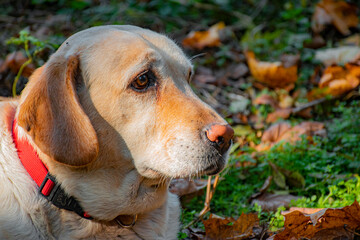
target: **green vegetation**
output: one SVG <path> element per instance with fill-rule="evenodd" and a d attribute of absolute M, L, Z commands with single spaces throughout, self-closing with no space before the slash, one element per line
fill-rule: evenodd
<path fill-rule="evenodd" d="M 304 189 L 286 181 L 284 187 L 278 185 L 274 182 L 269 191 L 281 194 L 291 194 L 303 197 L 290 205 L 300 207 L 330 208 L 342 207 L 352 204 L 356 198 L 360 202 L 360 183 L 358 174 L 360 167 L 360 149 L 359 145 L 360 139 L 360 101 L 354 101 L 349 104 L 340 103 L 333 109 L 332 120 L 327 124 L 328 136 L 324 138 L 315 138 L 310 142 L 304 138 L 295 144 L 285 143 L 280 143 L 274 146 L 268 151 L 261 154 L 254 155 L 254 150 L 248 147 L 236 149 L 231 155 L 229 167 L 221 176 L 223 179 L 217 188 L 216 193 L 211 203 L 211 212 L 223 216 L 239 216 L 242 212 L 259 211 L 261 219 L 268 220 L 273 227 L 282 227 L 283 218 L 280 213 L 283 207 L 275 213 L 263 213 L 260 206 L 251 206 L 248 201 L 252 195 L 259 190 L 268 176 L 272 175 L 277 178 L 268 163 L 271 162 L 282 168 L 299 174 L 301 178 L 305 179 Z M 183 222 L 189 222 L 202 207 L 203 197 L 198 197 L 187 204 L 183 216 Z M 245 167 L 235 167 L 237 162 L 249 162 L 256 165 Z"/>
<path fill-rule="evenodd" d="M 308 102 L 307 93 L 317 85 L 321 75 L 318 70 L 325 67 L 314 59 L 316 50 L 305 46 L 315 38 L 311 31 L 311 17 L 314 11 L 315 2 L 306 0 L 296 1 L 287 0 L 277 1 L 249 0 L 241 1 L 235 0 L 143 1 L 131 0 L 119 1 L 109 1 L 105 4 L 99 4 L 103 1 L 65 0 L 31 0 L 26 7 L 43 11 L 50 11 L 53 16 L 69 17 L 70 27 L 66 29 L 57 24 L 51 27 L 51 34 L 45 39 L 39 40 L 31 35 L 26 21 L 18 24 L 11 36 L 16 36 L 7 41 L 6 49 L 0 47 L 0 56 L 3 60 L 7 54 L 19 50 L 24 51 L 28 60 L 19 71 L 13 83 L 13 92 L 23 68 L 32 61 L 37 66 L 42 65 L 47 58 L 67 36 L 77 31 L 93 26 L 109 24 L 131 24 L 166 33 L 181 45 L 181 41 L 191 31 L 207 30 L 211 25 L 222 21 L 226 24 L 221 46 L 199 50 L 184 49 L 189 56 L 201 56 L 192 60 L 196 69 L 203 67 L 211 71 L 210 75 L 216 76 L 216 82 L 207 83 L 197 86 L 194 79 L 192 88 L 206 101 L 209 95 L 217 103 L 215 107 L 234 127 L 235 135 L 243 142 L 235 141 L 230 156 L 228 167 L 221 174 L 221 179 L 211 203 L 211 213 L 221 216 L 237 218 L 241 213 L 257 212 L 262 224 L 266 223 L 273 231 L 283 226 L 282 206 L 273 212 L 265 211 L 260 205 L 251 203 L 251 196 L 259 191 L 268 177 L 272 175 L 273 179 L 267 191 L 274 194 L 299 196 L 298 200 L 291 202 L 290 206 L 324 208 L 344 207 L 353 203 L 355 199 L 360 201 L 360 114 L 359 88 L 355 89 L 352 95 L 323 102 L 314 107 L 310 120 L 324 122 L 326 131 L 325 135 L 308 137 L 304 136 L 297 143 L 279 142 L 266 151 L 259 152 L 255 150 L 255 146 L 261 143 L 261 133 L 270 126 L 265 120 L 270 113 L 274 112 L 276 107 L 270 104 L 251 104 L 257 96 L 268 95 L 274 98 L 280 95 L 278 91 L 265 88 L 258 89 L 250 73 L 245 73 L 243 77 L 233 78 L 229 69 L 240 64 L 246 65 L 244 50 L 252 50 L 258 59 L 265 61 L 279 61 L 283 54 L 299 55 L 298 79 L 293 90 L 286 90 L 289 95 L 299 92 L 294 107 Z M 182 222 L 184 226 L 193 221 L 204 206 L 204 195 L 183 201 Z M 343 38 L 336 30 L 331 29 L 323 35 L 327 47 L 338 46 L 339 40 Z M 248 116 L 256 115 L 261 125 L 239 121 L 235 116 L 240 113 Z M 293 115 L 286 121 L 292 125 L 303 122 L 304 118 Z M 17 10 L 11 5 L 2 9 L 2 16 Z M 244 98 L 236 101 L 230 97 L 233 92 Z M 201 96 L 203 85 L 209 88 L 208 95 Z M 185 232 L 180 232 L 179 239 L 189 238 Z M 195 223 L 194 227 L 204 227 L 200 221 Z"/>

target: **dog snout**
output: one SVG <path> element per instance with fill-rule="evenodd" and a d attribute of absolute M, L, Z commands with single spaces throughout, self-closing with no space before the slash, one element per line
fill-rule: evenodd
<path fill-rule="evenodd" d="M 211 144 L 222 154 L 224 154 L 229 148 L 231 144 L 231 140 L 232 140 L 234 134 L 234 130 L 227 123 L 226 125 L 220 124 L 212 124 L 204 128 L 204 130 L 206 138 L 206 140 L 210 141 Z"/>

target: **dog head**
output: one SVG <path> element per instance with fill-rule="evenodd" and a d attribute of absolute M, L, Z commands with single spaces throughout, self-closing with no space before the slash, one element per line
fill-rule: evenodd
<path fill-rule="evenodd" d="M 164 200 L 168 179 L 206 174 L 215 174 L 221 171 L 225 165 L 233 131 L 221 117 L 194 94 L 189 83 L 194 72 L 191 63 L 178 46 L 166 37 L 148 30 L 130 26 L 105 26 L 92 28 L 78 33 L 67 39 L 46 64 L 33 74 L 21 97 L 16 117 L 21 130 L 30 140 L 37 150 L 40 156 L 68 193 L 75 196 L 90 215 L 100 219 L 111 219 L 121 214 L 127 214 L 136 207 L 140 213 L 159 206 Z"/>

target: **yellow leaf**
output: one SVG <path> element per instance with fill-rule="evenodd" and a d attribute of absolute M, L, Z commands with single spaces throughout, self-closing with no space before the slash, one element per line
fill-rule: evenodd
<path fill-rule="evenodd" d="M 347 63 L 345 67 L 337 66 L 331 66 L 325 69 L 324 73 L 320 80 L 319 84 L 319 88 L 325 89 L 325 93 L 329 94 L 333 96 L 337 96 L 345 93 L 355 88 L 359 85 L 360 81 L 360 66 L 353 64 Z"/>
<path fill-rule="evenodd" d="M 200 31 L 190 32 L 186 38 L 182 41 L 183 46 L 200 50 L 206 47 L 215 47 L 220 45 L 221 43 L 220 39 L 220 35 L 219 33 L 221 29 L 225 28 L 225 26 L 224 22 L 220 22 L 212 26 L 206 31 Z"/>
<path fill-rule="evenodd" d="M 297 67 L 296 65 L 289 67 L 285 68 L 281 62 L 269 62 L 259 61 L 255 58 L 255 54 L 249 50 L 246 54 L 247 60 L 251 73 L 257 81 L 264 83 L 272 88 L 284 88 L 289 85 L 295 83 L 297 80 Z"/>

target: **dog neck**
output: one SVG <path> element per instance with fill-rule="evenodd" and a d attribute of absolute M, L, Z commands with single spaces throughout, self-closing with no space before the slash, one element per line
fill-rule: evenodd
<path fill-rule="evenodd" d="M 37 153 L 30 143 L 26 137 L 19 137 L 19 133 L 18 128 L 17 121 L 15 118 L 12 125 L 12 130 L 13 140 L 18 153 L 19 158 L 22 164 L 30 176 L 32 178 L 39 188 L 39 193 L 54 205 L 59 208 L 74 212 L 83 218 L 91 220 L 93 219 L 88 213 L 83 210 L 81 206 L 75 198 L 71 196 L 68 196 L 61 186 L 57 181 L 54 176 L 50 174 L 47 167 L 41 160 Z M 135 215 L 120 215 L 113 220 L 120 226 L 125 228 L 129 228 L 133 226 L 136 222 L 137 218 L 137 214 Z"/>
<path fill-rule="evenodd" d="M 33 180 L 34 180 L 39 188 L 39 193 L 43 196 L 53 204 L 59 208 L 68 210 L 76 213 L 83 218 L 92 219 L 92 217 L 85 212 L 83 210 L 79 203 L 72 196 L 68 196 L 57 181 L 56 181 L 55 177 L 50 174 L 47 168 L 41 160 L 36 152 L 29 142 L 26 137 L 19 137 L 18 130 L 17 120 L 14 119 L 12 127 L 12 132 L 14 143 L 18 153 L 19 158 L 24 167 Z"/>

